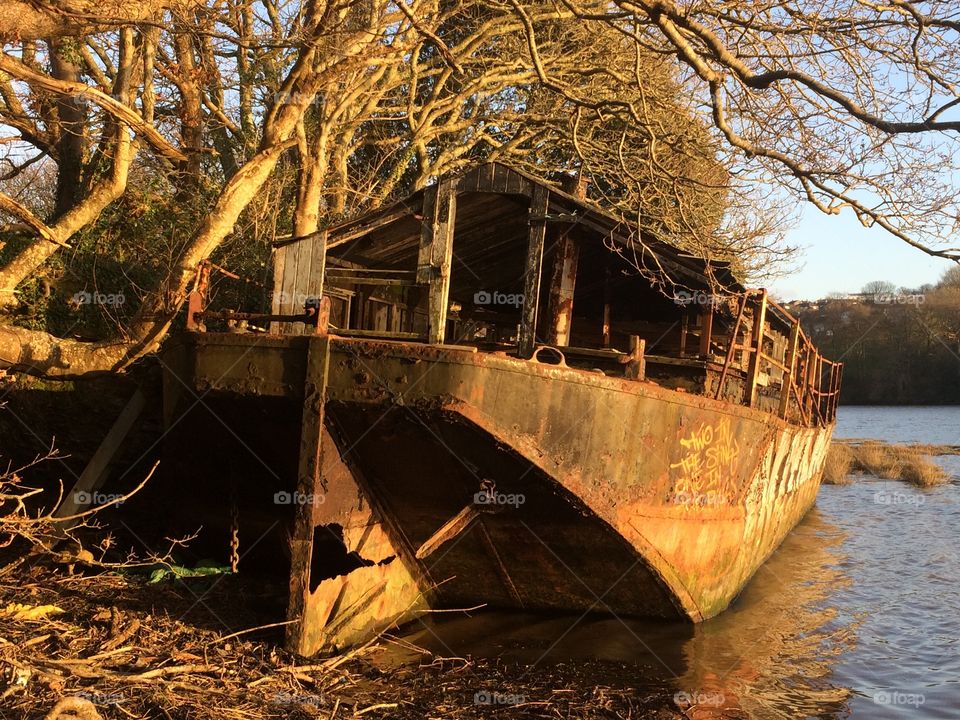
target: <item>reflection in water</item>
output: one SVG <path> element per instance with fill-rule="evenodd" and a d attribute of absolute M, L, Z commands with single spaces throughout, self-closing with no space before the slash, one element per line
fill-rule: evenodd
<path fill-rule="evenodd" d="M 694 637 L 683 646 L 688 671 L 677 681 L 679 689 L 709 704 L 740 708 L 751 717 L 843 717 L 850 691 L 836 683 L 831 668 L 837 657 L 854 649 L 856 623 L 850 619 L 839 621 L 837 610 L 830 603 L 830 595 L 851 582 L 844 572 L 840 547 L 845 535 L 814 509 L 761 568 L 729 611 L 696 627 Z M 696 717 L 711 717 L 706 706 Z"/>
<path fill-rule="evenodd" d="M 850 651 L 854 622 L 839 623 L 836 612 L 825 602 L 830 593 L 850 581 L 843 573 L 837 548 L 844 536 L 814 509 L 756 576 L 729 612 L 700 625 L 596 616 L 556 616 L 487 612 L 471 618 L 433 618 L 413 626 L 404 640 L 444 657 L 496 657 L 505 663 L 516 663 L 518 673 L 531 665 L 582 662 L 580 677 L 584 684 L 611 682 L 612 674 L 636 687 L 656 689 L 676 698 L 681 706 L 695 705 L 689 716 L 698 718 L 729 717 L 730 710 L 739 709 L 751 717 L 800 717 L 806 715 L 842 717 L 849 691 L 832 683 L 830 665 L 839 653 Z M 420 658 L 412 650 L 394 649 L 392 661 L 398 664 Z M 630 669 L 624 676 L 623 663 Z"/>
<path fill-rule="evenodd" d="M 865 718 L 956 718 L 960 671 L 957 620 L 960 615 L 960 568 L 956 540 L 960 517 L 960 456 L 937 458 L 955 477 L 954 483 L 924 491 L 902 483 L 865 478 L 851 485 L 822 487 L 816 506 L 758 572 L 728 611 L 698 626 L 592 616 L 584 618 L 482 613 L 471 618 L 444 616 L 411 626 L 409 640 L 441 656 L 492 657 L 514 665 L 518 676 L 563 662 L 575 666 L 577 683 L 638 688 L 678 699 L 690 718 Z M 838 437 L 873 437 L 892 442 L 960 443 L 960 408 L 840 408 Z M 396 649 L 388 662 L 407 663 L 421 659 L 418 653 Z"/>

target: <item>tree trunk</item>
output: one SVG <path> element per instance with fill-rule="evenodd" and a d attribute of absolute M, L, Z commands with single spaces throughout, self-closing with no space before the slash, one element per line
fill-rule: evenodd
<path fill-rule="evenodd" d="M 82 199 L 74 196 L 68 207 L 65 199 L 63 212 L 55 215 L 56 223 L 43 229 L 47 236 L 36 239 L 0 269 L 0 309 L 16 306 L 15 288 L 34 272 L 62 245 L 81 229 L 95 221 L 106 207 L 124 193 L 135 149 L 128 127 L 119 120 L 109 120 L 99 152 L 113 155 L 110 172 L 95 181 Z M 133 57 L 133 29 L 125 28 L 120 31 L 118 72 L 114 93 L 120 102 L 129 103 L 132 97 L 129 67 Z M 68 188 L 61 197 L 60 190 L 63 168 L 61 164 L 58 186 L 57 204 L 59 210 L 62 198 L 68 197 Z M 60 129 L 62 133 L 72 134 L 69 127 Z M 81 144 L 79 161 L 82 166 L 83 148 Z M 66 140 L 70 152 L 75 151 Z M 72 112 L 68 104 L 67 113 Z"/>
<path fill-rule="evenodd" d="M 128 173 L 133 154 L 132 142 L 126 126 L 118 126 L 116 133 L 116 144 L 113 151 L 114 155 L 111 171 L 106 177 L 100 179 L 85 198 L 66 212 L 56 223 L 48 228 L 50 234 L 57 242 L 64 243 L 82 228 L 95 221 L 106 207 L 123 193 L 126 187 Z M 38 238 L 0 269 L 0 308 L 16 306 L 17 301 L 14 292 L 17 286 L 25 280 L 51 256 L 60 246 L 46 239 Z"/>
<path fill-rule="evenodd" d="M 185 251 L 174 271 L 160 290 L 146 299 L 126 339 L 95 343 L 54 337 L 48 333 L 0 325 L 0 368 L 60 379 L 70 379 L 92 374 L 121 371 L 135 360 L 156 349 L 177 313 L 199 265 L 232 229 L 239 215 L 261 188 L 273 170 L 287 144 L 278 143 L 261 151 L 241 168 L 228 183 L 197 235 Z"/>
<path fill-rule="evenodd" d="M 179 113 L 181 126 L 182 148 L 187 156 L 187 161 L 180 166 L 183 176 L 178 184 L 180 200 L 186 200 L 195 196 L 200 184 L 202 155 L 201 150 L 204 144 L 204 134 L 201 92 L 198 80 L 200 73 L 196 61 L 193 36 L 187 32 L 185 27 L 181 27 L 174 41 L 177 60 L 180 67 L 178 87 L 181 95 Z"/>
<path fill-rule="evenodd" d="M 55 203 L 52 220 L 57 220 L 77 204 L 82 192 L 81 186 L 86 150 L 86 135 L 87 117 L 86 104 L 82 99 L 74 96 L 61 96 L 56 100 L 57 124 L 56 141 L 55 145 L 58 168 Z M 52 74 L 58 80 L 79 83 L 81 79 L 81 68 L 71 57 L 72 41 L 56 40 L 50 42 Z"/>

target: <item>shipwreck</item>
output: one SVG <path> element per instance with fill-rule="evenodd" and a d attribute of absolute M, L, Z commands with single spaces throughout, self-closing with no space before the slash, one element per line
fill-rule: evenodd
<path fill-rule="evenodd" d="M 724 610 L 815 501 L 834 424 L 842 367 L 822 357 L 793 317 L 762 291 L 743 288 L 726 265 L 691 256 L 594 207 L 572 184 L 566 191 L 501 164 L 490 163 L 433 184 L 387 208 L 276 246 L 273 308 L 260 314 L 210 310 L 206 290 L 210 266 L 201 267 L 189 309 L 188 328 L 163 351 L 165 447 L 181 490 L 175 505 L 224 508 L 224 483 L 239 497 L 234 514 L 235 565 L 255 544 L 262 560 L 289 578 L 287 645 L 303 655 L 335 651 L 432 609 L 490 607 L 609 613 L 702 621 Z M 186 463 L 183 449 L 202 446 Z M 216 494 L 206 480 L 221 478 Z"/>

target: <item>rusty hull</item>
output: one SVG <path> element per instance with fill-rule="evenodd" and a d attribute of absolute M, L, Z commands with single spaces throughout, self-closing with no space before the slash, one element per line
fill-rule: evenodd
<path fill-rule="evenodd" d="M 304 415 L 303 426 L 320 425 L 301 439 L 301 469 L 291 486 L 324 494 L 325 501 L 300 511 L 293 543 L 291 588 L 289 645 L 306 656 L 359 642 L 379 629 L 433 607 L 495 606 L 599 611 L 702 620 L 722 612 L 814 503 L 833 427 L 799 427 L 752 408 L 659 387 L 655 384 L 460 347 L 331 337 L 187 334 L 171 344 L 163 359 L 168 369 L 165 402 L 168 422 L 174 422 L 196 395 L 285 397 L 314 408 Z M 363 558 L 364 566 L 333 577 L 310 578 L 310 536 L 323 527 L 337 527 L 347 550 Z M 472 505 L 483 481 L 493 481 L 498 493 L 524 502 L 484 508 L 472 522 L 450 522 Z M 436 536 L 443 527 L 455 528 L 449 538 Z M 425 544 L 432 549 L 428 558 L 416 557 Z M 325 390 L 310 379 L 321 376 Z"/>

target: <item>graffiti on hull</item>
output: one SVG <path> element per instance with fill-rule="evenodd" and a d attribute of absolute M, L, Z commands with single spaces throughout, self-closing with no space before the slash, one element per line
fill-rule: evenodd
<path fill-rule="evenodd" d="M 728 505 L 733 503 L 736 492 L 737 465 L 740 457 L 740 445 L 732 431 L 729 417 L 712 423 L 700 423 L 692 432 L 679 440 L 682 454 L 679 461 L 669 466 L 676 476 L 671 497 L 672 502 L 686 506 Z"/>

